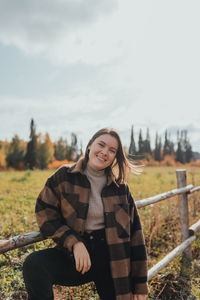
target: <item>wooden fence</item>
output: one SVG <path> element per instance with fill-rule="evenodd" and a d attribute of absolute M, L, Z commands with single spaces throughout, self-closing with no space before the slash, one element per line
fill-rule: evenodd
<path fill-rule="evenodd" d="M 200 218 L 196 223 L 189 227 L 188 199 L 188 195 L 198 191 L 200 191 L 200 186 L 194 188 L 193 185 L 187 185 L 186 178 L 186 169 L 180 169 L 176 170 L 177 182 L 177 187 L 179 188 L 145 199 L 137 201 L 136 202 L 137 209 L 172 197 L 178 194 L 179 200 L 179 209 L 182 239 L 182 243 L 174 249 L 148 271 L 148 280 L 150 280 L 160 271 L 164 268 L 176 257 L 181 253 L 184 252 L 187 258 L 190 260 L 192 259 L 191 248 L 192 242 L 196 239 L 195 234 L 200 228 Z M 31 232 L 26 234 L 13 237 L 8 240 L 4 240 L 0 241 L 0 254 L 4 253 L 11 250 L 44 240 L 44 239 L 39 231 L 35 232 Z"/>

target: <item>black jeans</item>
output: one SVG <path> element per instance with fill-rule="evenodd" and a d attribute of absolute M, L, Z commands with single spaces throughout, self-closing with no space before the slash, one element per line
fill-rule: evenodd
<path fill-rule="evenodd" d="M 102 300 L 115 300 L 114 286 L 110 270 L 108 248 L 105 239 L 105 230 L 98 230 L 84 236 L 85 244 L 90 255 L 92 265 L 89 271 L 82 275 L 80 272 L 76 271 L 74 259 L 73 255 L 70 255 L 67 249 L 63 248 L 51 248 L 34 252 L 27 257 L 23 266 L 23 274 L 26 287 L 29 296 L 28 300 L 50 300 L 54 299 L 52 287 L 54 283 L 63 286 L 76 286 L 93 281 L 95 282 L 98 294 Z"/>

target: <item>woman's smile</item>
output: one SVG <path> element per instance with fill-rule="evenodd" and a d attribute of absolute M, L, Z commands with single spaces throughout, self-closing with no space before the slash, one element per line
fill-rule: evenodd
<path fill-rule="evenodd" d="M 105 162 L 107 160 L 100 157 L 97 155 L 96 157 L 101 161 Z"/>

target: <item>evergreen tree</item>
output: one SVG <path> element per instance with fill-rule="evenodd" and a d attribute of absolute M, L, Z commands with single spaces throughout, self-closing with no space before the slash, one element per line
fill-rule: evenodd
<path fill-rule="evenodd" d="M 78 158 L 78 142 L 77 137 L 75 133 L 71 133 L 71 145 L 69 149 L 68 156 L 68 160 L 72 161 L 76 161 Z"/>
<path fill-rule="evenodd" d="M 160 160 L 159 161 L 163 160 L 162 159 L 162 146 L 161 137 L 159 137 L 158 149 L 160 157 L 159 158 Z"/>
<path fill-rule="evenodd" d="M 18 136 L 19 135 L 15 135 L 12 139 L 11 143 L 9 144 L 8 151 L 6 157 L 7 166 L 13 167 L 14 168 L 18 168 L 20 162 L 23 162 L 24 158 L 24 150 L 22 146 L 22 144 Z"/>
<path fill-rule="evenodd" d="M 173 155 L 174 153 L 174 144 L 171 140 L 171 136 L 169 132 L 168 144 L 169 142 L 169 151 L 170 155 Z"/>
<path fill-rule="evenodd" d="M 184 158 L 182 149 L 181 144 L 180 140 L 179 142 L 178 140 L 178 145 L 176 153 L 176 161 L 183 163 L 184 163 Z"/>
<path fill-rule="evenodd" d="M 192 160 L 193 156 L 192 146 L 188 143 L 185 154 L 185 159 L 187 163 L 188 163 Z"/>
<path fill-rule="evenodd" d="M 155 148 L 154 155 L 154 159 L 157 161 L 161 161 L 161 145 L 162 147 L 161 142 L 161 138 L 159 138 L 157 131 L 156 133 Z"/>
<path fill-rule="evenodd" d="M 170 140 L 170 136 L 168 139 L 168 133 L 166 129 L 165 134 L 165 139 L 163 151 L 163 156 L 167 155 L 171 155 L 174 154 L 174 145 L 172 141 Z"/>
<path fill-rule="evenodd" d="M 47 168 L 48 164 L 53 160 L 54 149 L 53 145 L 51 141 L 48 133 L 46 133 L 45 138 L 43 142 L 41 140 L 38 144 L 37 155 L 38 161 L 37 161 L 39 169 L 43 169 Z"/>
<path fill-rule="evenodd" d="M 66 138 L 65 141 L 62 137 L 57 141 L 59 142 L 55 143 L 54 148 L 54 155 L 56 159 L 56 160 L 60 160 L 60 161 L 65 159 L 67 158 L 67 154 L 69 150 L 69 148 Z"/>
<path fill-rule="evenodd" d="M 184 164 L 185 162 L 185 156 L 183 146 L 183 133 L 181 130 L 181 137 L 178 130 L 177 132 L 177 148 L 176 155 L 175 157 L 176 161 L 180 162 Z"/>
<path fill-rule="evenodd" d="M 165 138 L 163 150 L 163 154 L 164 156 L 170 154 L 169 141 L 168 143 L 167 129 L 165 132 Z"/>
<path fill-rule="evenodd" d="M 136 154 L 136 148 L 134 138 L 134 134 L 133 125 L 131 128 L 131 139 L 129 149 L 129 153 L 130 157 L 131 157 Z"/>
<path fill-rule="evenodd" d="M 153 153 L 151 152 L 150 139 L 149 128 L 147 128 L 146 138 L 147 139 L 143 141 L 144 149 L 144 153 L 152 155 L 151 154 Z"/>
<path fill-rule="evenodd" d="M 25 165 L 30 169 L 34 169 L 36 167 L 37 163 L 37 140 L 36 129 L 33 118 L 32 120 L 31 118 L 30 131 L 30 140 L 27 145 L 27 148 L 25 158 Z"/>
<path fill-rule="evenodd" d="M 187 136 L 187 130 L 184 130 L 183 133 L 183 149 L 185 158 L 185 162 L 190 162 L 193 157 L 192 148 L 192 147 Z"/>
<path fill-rule="evenodd" d="M 142 136 L 142 130 L 140 129 L 139 133 L 138 148 L 138 154 L 144 154 L 144 142 Z"/>

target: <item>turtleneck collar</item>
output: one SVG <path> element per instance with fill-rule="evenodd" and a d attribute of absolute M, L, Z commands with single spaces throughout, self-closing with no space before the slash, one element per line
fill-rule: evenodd
<path fill-rule="evenodd" d="M 90 164 L 87 164 L 86 169 L 85 169 L 87 173 L 91 175 L 92 176 L 100 177 L 105 176 L 105 172 L 104 168 L 103 170 L 98 170 L 94 169 L 90 166 L 88 165 Z"/>
<path fill-rule="evenodd" d="M 68 170 L 68 172 L 72 173 L 76 173 L 78 172 L 82 174 L 84 174 L 83 170 L 82 166 L 83 168 L 83 163 L 84 157 L 82 157 L 76 162 L 78 163 L 73 164 Z M 107 184 L 108 185 L 110 185 L 113 181 L 114 183 L 118 188 L 119 186 L 120 185 L 116 182 L 116 178 L 115 177 L 112 173 L 108 175 Z"/>

